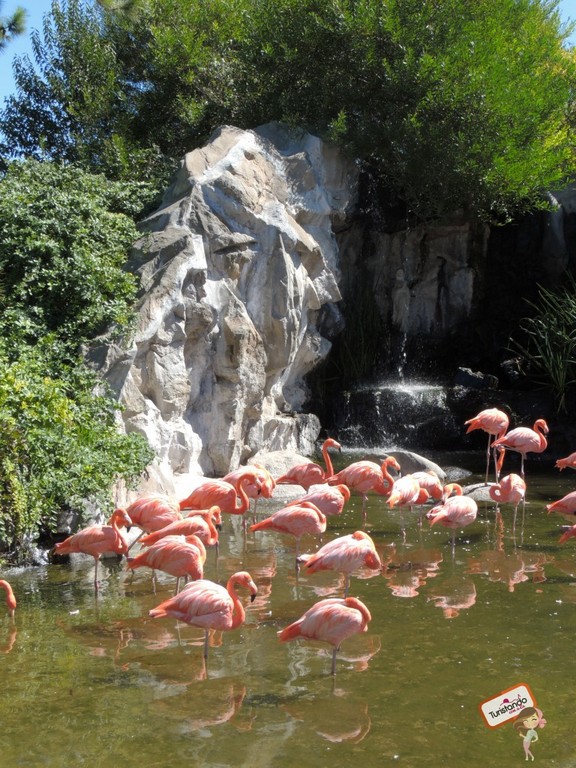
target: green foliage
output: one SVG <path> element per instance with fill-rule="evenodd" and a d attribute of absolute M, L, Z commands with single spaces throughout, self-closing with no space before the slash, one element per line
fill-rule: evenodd
<path fill-rule="evenodd" d="M 27 12 L 21 7 L 17 7 L 10 18 L 0 18 L 0 51 L 2 51 L 6 46 L 15 36 L 23 34 L 25 30 Z M 0 9 L 2 5 L 0 2 Z"/>
<path fill-rule="evenodd" d="M 110 324 L 126 324 L 136 291 L 135 278 L 123 269 L 127 251 L 138 235 L 133 218 L 150 192 L 145 184 L 111 183 L 103 177 L 85 173 L 74 167 L 31 161 L 13 161 L 0 185 L 0 335 L 17 346 L 22 342 L 32 343 L 49 333 L 76 354 L 81 344 L 99 334 Z"/>
<path fill-rule="evenodd" d="M 570 30 L 561 26 L 557 0 L 281 0 L 147 0 L 137 4 L 116 0 L 91 6 L 78 0 L 54 0 L 51 17 L 46 20 L 43 40 L 34 36 L 35 71 L 30 61 L 19 61 L 16 67 L 17 96 L 9 99 L 0 119 L 5 155 L 24 153 L 71 160 L 121 179 L 162 173 L 167 159 L 175 160 L 202 143 L 223 122 L 249 128 L 274 120 L 284 121 L 338 142 L 378 172 L 389 190 L 420 218 L 437 217 L 458 207 L 503 222 L 517 213 L 545 204 L 541 190 L 560 187 L 574 170 L 574 141 L 571 126 L 576 57 L 563 47 Z"/>
<path fill-rule="evenodd" d="M 93 394 L 97 379 L 79 362 L 56 378 L 46 373 L 54 361 L 50 359 L 50 345 L 41 345 L 35 349 L 20 347 L 18 360 L 11 362 L 4 349 L 0 347 L 0 539 L 11 550 L 17 549 L 25 539 L 52 530 L 60 510 L 74 508 L 81 510 L 83 500 L 91 498 L 103 504 L 105 508 L 110 506 L 109 489 L 116 480 L 123 478 L 129 482 L 135 478 L 152 458 L 150 449 L 138 435 L 119 435 L 115 420 L 115 409 L 111 399 Z"/>
<path fill-rule="evenodd" d="M 153 457 L 141 436 L 120 434 L 116 425 L 118 406 L 112 397 L 98 391 L 101 384 L 79 358 L 80 348 L 113 323 L 120 328 L 129 325 L 136 288 L 134 277 L 124 270 L 126 254 L 137 233 L 133 218 L 150 192 L 147 184 L 113 183 L 70 166 L 32 160 L 13 162 L 0 182 L 0 539 L 9 549 L 18 548 L 24 538 L 50 531 L 60 510 L 81 507 L 81 500 L 93 498 L 108 506 L 111 485 L 121 477 L 128 481 L 138 476 Z"/>
<path fill-rule="evenodd" d="M 526 342 L 517 340 L 513 342 L 514 348 L 522 354 L 528 364 L 528 374 L 538 383 L 550 389 L 554 393 L 559 411 L 567 411 L 567 396 L 576 384 L 576 281 L 569 276 L 567 284 L 563 290 L 555 292 L 539 285 L 539 296 L 536 302 L 529 302 L 533 312 L 532 316 L 524 319 L 521 324 L 521 330 L 525 336 Z"/>

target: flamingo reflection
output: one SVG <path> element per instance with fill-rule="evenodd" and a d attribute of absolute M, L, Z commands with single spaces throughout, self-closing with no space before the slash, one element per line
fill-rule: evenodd
<path fill-rule="evenodd" d="M 434 593 L 428 599 L 434 601 L 434 607 L 442 609 L 445 618 L 450 619 L 458 617 L 461 611 L 471 608 L 476 602 L 477 593 L 475 585 L 471 578 L 459 576 L 452 576 L 434 585 Z"/>

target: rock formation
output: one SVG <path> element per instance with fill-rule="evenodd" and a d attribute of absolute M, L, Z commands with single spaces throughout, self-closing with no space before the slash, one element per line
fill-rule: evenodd
<path fill-rule="evenodd" d="M 136 326 L 130 339 L 121 344 L 104 344 L 92 354 L 123 407 L 123 429 L 144 434 L 158 457 L 150 471 L 152 486 L 172 490 L 171 475 L 221 475 L 247 461 L 257 450 L 289 450 L 311 455 L 320 427 L 317 417 L 301 412 L 308 395 L 305 377 L 328 353 L 331 335 L 342 322 L 336 303 L 341 299 L 338 283 L 338 249 L 334 232 L 343 223 L 354 200 L 355 166 L 315 137 L 305 134 L 295 137 L 275 124 L 251 132 L 224 126 L 215 133 L 208 145 L 186 155 L 159 208 L 141 224 L 142 236 L 135 245 L 129 266 L 139 275 L 141 289 Z"/>

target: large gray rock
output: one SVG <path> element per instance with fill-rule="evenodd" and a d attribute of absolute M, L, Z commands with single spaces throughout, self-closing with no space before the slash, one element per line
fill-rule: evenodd
<path fill-rule="evenodd" d="M 333 228 L 344 221 L 355 191 L 355 167 L 317 138 L 304 133 L 295 138 L 280 126 L 271 125 L 249 132 L 226 126 L 215 133 L 206 147 L 187 154 L 159 209 L 143 222 L 141 239 L 136 243 L 130 264 L 142 281 L 137 321 L 132 338 L 120 345 L 104 344 L 92 354 L 123 406 L 122 429 L 144 435 L 158 456 L 149 472 L 150 486 L 171 492 L 182 485 L 182 477 L 174 484 L 173 475 L 221 475 L 245 462 L 259 450 L 289 450 L 312 455 L 320 427 L 317 417 L 302 412 L 309 394 L 304 377 L 326 356 L 331 345 L 327 337 L 339 324 L 338 250 Z M 329 318 L 330 328 L 320 327 L 320 317 Z"/>

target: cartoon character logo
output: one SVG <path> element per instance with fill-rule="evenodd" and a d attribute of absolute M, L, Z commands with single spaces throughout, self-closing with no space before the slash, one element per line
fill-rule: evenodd
<path fill-rule="evenodd" d="M 523 747 L 525 755 L 525 760 L 534 760 L 534 756 L 531 751 L 531 744 L 539 740 L 536 728 L 543 728 L 547 722 L 544 718 L 541 710 L 535 707 L 526 707 L 519 712 L 513 723 L 516 730 L 523 740 Z"/>

